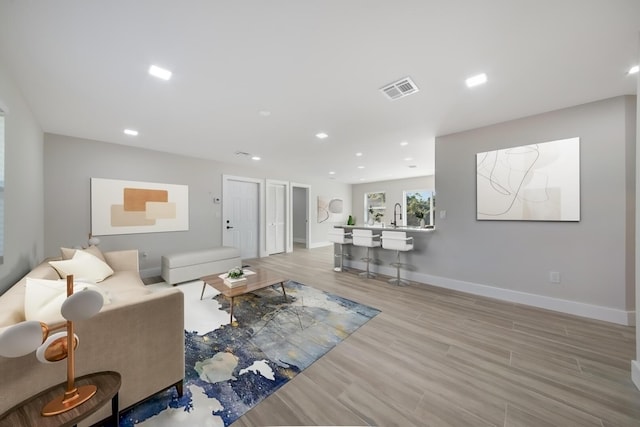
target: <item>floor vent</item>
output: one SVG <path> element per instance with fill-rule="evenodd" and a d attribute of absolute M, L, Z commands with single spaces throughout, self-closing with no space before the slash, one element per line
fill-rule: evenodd
<path fill-rule="evenodd" d="M 410 95 L 419 91 L 419 89 L 416 84 L 412 81 L 410 77 L 407 77 L 393 83 L 389 84 L 384 87 L 380 89 L 390 100 L 394 100 Z"/>

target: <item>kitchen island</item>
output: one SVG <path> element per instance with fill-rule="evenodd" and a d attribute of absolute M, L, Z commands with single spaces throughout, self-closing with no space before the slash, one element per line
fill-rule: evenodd
<path fill-rule="evenodd" d="M 420 265 L 428 254 L 428 243 L 436 229 L 430 228 L 407 226 L 401 226 L 395 227 L 391 226 L 371 225 L 336 225 L 335 228 L 343 228 L 348 231 L 355 229 L 366 229 L 373 230 L 373 233 L 381 235 L 383 231 L 402 231 L 407 233 L 407 237 L 413 237 L 413 241 L 414 245 L 413 250 L 401 253 L 401 261 L 404 265 L 400 275 L 408 280 L 414 280 L 412 277 L 412 272 L 421 270 Z M 396 269 L 390 264 L 396 262 L 396 251 L 381 248 L 372 248 L 371 257 L 375 259 L 371 263 L 370 268 L 371 272 L 388 276 L 395 277 L 396 273 Z M 344 267 L 362 270 L 366 270 L 366 263 L 360 259 L 366 257 L 367 247 L 360 247 L 349 244 L 344 244 L 343 248 L 345 255 Z M 340 252 L 340 245 L 335 244 L 333 249 L 336 254 Z M 334 267 L 339 265 L 339 258 L 335 257 Z"/>

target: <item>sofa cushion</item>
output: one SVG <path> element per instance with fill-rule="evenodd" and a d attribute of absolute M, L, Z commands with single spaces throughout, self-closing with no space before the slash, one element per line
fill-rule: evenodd
<path fill-rule="evenodd" d="M 162 256 L 164 264 L 170 268 L 175 268 L 205 263 L 215 261 L 240 257 L 240 253 L 239 248 L 222 246 L 224 247 L 221 247 L 188 252 L 184 252 L 177 254 Z"/>
<path fill-rule="evenodd" d="M 113 304 L 127 303 L 132 298 L 142 295 L 150 294 L 151 292 L 144 284 L 138 273 L 133 271 L 117 271 L 104 282 L 97 284 L 102 288 L 108 291 Z"/>
<path fill-rule="evenodd" d="M 95 245 L 92 245 L 87 248 L 83 249 L 68 248 L 60 247 L 61 251 L 62 259 L 65 260 L 72 259 L 78 249 L 88 253 L 89 253 L 95 256 L 104 262 L 107 262 L 101 250 Z"/>
<path fill-rule="evenodd" d="M 62 322 L 65 320 L 61 315 L 60 308 L 67 297 L 66 286 L 66 280 L 62 279 L 54 280 L 40 279 L 27 277 L 25 290 L 24 307 L 25 320 L 36 320 L 50 324 Z M 111 303 L 109 293 L 95 284 L 79 280 L 75 280 L 73 289 L 74 293 L 83 291 L 89 289 L 99 292 L 103 298 L 103 306 Z"/>
<path fill-rule="evenodd" d="M 67 275 L 74 275 L 75 278 L 82 279 L 88 279 L 97 283 L 112 275 L 114 272 L 108 264 L 91 254 L 82 250 L 76 250 L 72 259 L 59 261 L 50 261 L 49 264 L 54 267 L 62 278 L 66 278 Z"/>

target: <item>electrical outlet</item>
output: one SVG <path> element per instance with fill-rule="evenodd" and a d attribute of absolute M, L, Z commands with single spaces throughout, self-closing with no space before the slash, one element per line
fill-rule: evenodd
<path fill-rule="evenodd" d="M 552 271 L 550 272 L 549 273 L 549 282 L 552 283 L 557 284 L 561 282 L 561 279 L 560 272 Z"/>

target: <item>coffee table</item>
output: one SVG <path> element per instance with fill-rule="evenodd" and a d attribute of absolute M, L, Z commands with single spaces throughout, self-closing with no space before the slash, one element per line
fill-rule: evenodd
<path fill-rule="evenodd" d="M 290 280 L 283 275 L 269 270 L 257 268 L 253 268 L 249 270 L 256 274 L 245 275 L 246 279 L 242 285 L 231 287 L 225 284 L 223 279 L 219 277 L 220 273 L 213 275 L 207 276 L 200 278 L 204 282 L 200 299 L 202 300 L 206 286 L 208 285 L 219 291 L 224 296 L 230 299 L 230 324 L 233 325 L 234 298 L 261 289 L 280 284 L 283 292 L 286 303 L 288 301 L 284 286 L 284 282 Z"/>

